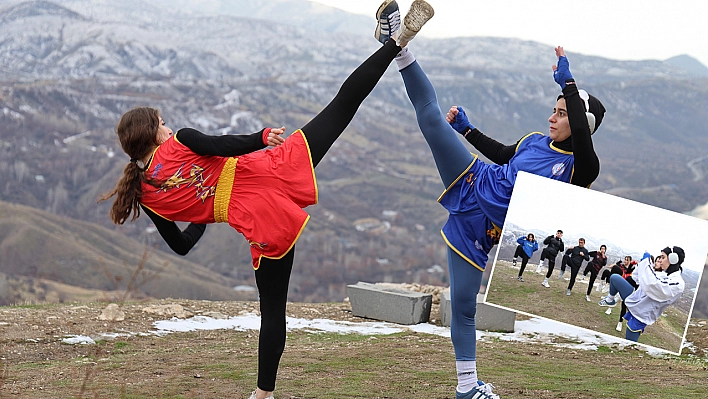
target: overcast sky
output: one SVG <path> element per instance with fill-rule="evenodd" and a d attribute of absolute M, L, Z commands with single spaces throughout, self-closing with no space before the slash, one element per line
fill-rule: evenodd
<path fill-rule="evenodd" d="M 515 224 L 522 227 L 545 230 L 551 234 L 560 228 L 566 233 L 575 233 L 609 240 L 608 245 L 614 244 L 641 253 L 646 249 L 654 256 L 667 246 L 681 246 L 687 255 L 683 267 L 699 272 L 703 270 L 708 252 L 708 221 L 696 218 L 603 193 L 563 183 L 523 172 L 519 172 L 505 222 Z M 577 245 L 577 242 L 566 242 L 566 246 Z"/>
<path fill-rule="evenodd" d="M 562 45 L 567 51 L 621 60 L 665 59 L 682 54 L 690 55 L 708 66 L 708 0 L 621 0 L 564 1 L 550 0 L 497 0 L 493 1 L 445 0 L 427 0 L 435 8 L 436 16 L 421 30 L 421 35 L 432 37 L 487 36 L 515 38 L 534 41 L 554 46 Z M 311 0 L 348 11 L 373 17 L 382 0 Z M 397 3 L 404 15 L 412 0 L 401 0 Z"/>

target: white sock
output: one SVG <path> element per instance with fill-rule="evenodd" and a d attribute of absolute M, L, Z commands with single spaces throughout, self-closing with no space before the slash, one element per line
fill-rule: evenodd
<path fill-rule="evenodd" d="M 470 391 L 473 388 L 477 386 L 477 382 L 476 361 L 456 361 L 456 365 L 458 382 L 457 391 L 461 393 L 465 393 Z"/>
<path fill-rule="evenodd" d="M 403 70 L 414 62 L 415 62 L 415 58 L 413 54 L 409 51 L 407 45 L 396 55 L 395 60 L 397 64 L 399 71 Z"/>

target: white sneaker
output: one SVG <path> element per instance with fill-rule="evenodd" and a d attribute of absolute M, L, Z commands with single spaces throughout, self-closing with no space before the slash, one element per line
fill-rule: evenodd
<path fill-rule="evenodd" d="M 250 399 L 256 399 L 256 393 L 254 390 L 249 398 Z M 273 393 L 270 393 L 272 394 L 265 399 L 274 399 Z"/>
<path fill-rule="evenodd" d="M 415 0 L 412 4 L 402 23 L 396 38 L 396 44 L 399 46 L 405 45 L 413 39 L 427 21 L 431 19 L 434 15 L 434 10 L 425 0 Z"/>
<path fill-rule="evenodd" d="M 384 43 L 400 28 L 400 14 L 398 6 L 395 0 L 384 0 L 377 11 L 376 15 L 377 25 L 374 36 L 379 42 Z"/>
<path fill-rule="evenodd" d="M 548 281 L 547 277 L 542 283 L 543 286 L 547 288 L 550 288 L 550 286 L 548 282 Z"/>
<path fill-rule="evenodd" d="M 562 279 L 564 275 L 565 271 L 561 271 L 558 277 L 558 279 Z"/>
<path fill-rule="evenodd" d="M 607 299 L 609 298 L 603 298 L 598 304 L 601 306 L 613 307 L 616 306 L 617 302 L 618 301 L 612 300 Z"/>
<path fill-rule="evenodd" d="M 589 295 L 586 295 L 586 301 L 591 302 L 591 300 Z"/>
<path fill-rule="evenodd" d="M 622 322 L 618 322 L 617 326 L 616 327 L 616 331 L 621 332 L 623 327 L 623 323 Z"/>
<path fill-rule="evenodd" d="M 571 295 L 571 291 L 569 288 L 566 292 L 566 296 L 570 296 Z"/>
<path fill-rule="evenodd" d="M 607 311 L 606 309 L 605 314 L 610 315 L 612 312 L 612 308 L 607 308 Z"/>
<path fill-rule="evenodd" d="M 491 383 L 485 384 L 479 380 L 478 384 L 482 384 L 475 387 L 466 393 L 461 393 L 456 391 L 456 399 L 500 399 L 499 395 L 492 392 L 492 390 L 494 387 Z"/>
<path fill-rule="evenodd" d="M 602 283 L 598 283 L 597 288 L 596 286 L 596 291 L 599 292 L 601 291 L 603 283 L 602 285 Z"/>
<path fill-rule="evenodd" d="M 540 264 L 539 265 L 536 270 L 536 273 L 541 274 L 542 272 L 543 265 L 542 263 Z"/>

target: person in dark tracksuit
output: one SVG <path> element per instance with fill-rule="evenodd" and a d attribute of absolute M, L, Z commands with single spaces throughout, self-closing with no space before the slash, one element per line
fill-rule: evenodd
<path fill-rule="evenodd" d="M 564 253 L 562 257 L 561 265 L 559 274 L 558 279 L 562 279 L 565 273 L 566 267 L 567 266 L 569 265 L 569 261 L 570 259 L 569 255 Z"/>
<path fill-rule="evenodd" d="M 516 266 L 516 258 L 521 257 L 522 261 L 519 273 L 517 279 L 522 282 L 524 281 L 522 275 L 524 271 L 528 261 L 530 259 L 534 252 L 538 250 L 538 244 L 533 233 L 529 233 L 526 237 L 519 237 L 517 240 L 518 245 L 515 252 L 513 261 L 513 265 Z"/>
<path fill-rule="evenodd" d="M 585 243 L 585 239 L 580 237 L 579 241 L 578 246 L 571 246 L 565 253 L 569 256 L 569 260 L 568 264 L 571 269 L 571 275 L 568 287 L 565 295 L 570 295 L 575 282 L 576 277 L 579 271 L 582 264 L 583 260 L 589 261 L 590 258 L 587 249 L 584 247 Z M 547 286 L 547 278 L 545 282 L 544 286 Z"/>
<path fill-rule="evenodd" d="M 556 233 L 555 236 L 551 235 L 546 238 L 543 242 L 546 247 L 542 251 L 540 260 L 539 265 L 536 271 L 539 275 L 542 271 L 543 265 L 544 260 L 548 259 L 549 269 L 552 270 L 555 264 L 555 260 L 558 254 L 559 253 L 564 251 L 564 244 L 562 240 L 563 231 L 559 229 Z"/>
<path fill-rule="evenodd" d="M 591 301 L 590 296 L 595 281 L 600 271 L 607 263 L 607 257 L 605 254 L 607 249 L 605 245 L 601 245 L 599 251 L 590 251 L 589 256 L 593 258 L 588 264 L 585 269 L 583 273 L 584 276 L 590 273 L 590 279 L 587 290 L 586 295 L 586 299 L 588 302 Z"/>

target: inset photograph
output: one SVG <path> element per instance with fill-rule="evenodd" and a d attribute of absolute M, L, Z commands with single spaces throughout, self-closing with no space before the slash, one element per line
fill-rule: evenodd
<path fill-rule="evenodd" d="M 485 295 L 485 302 L 529 315 L 542 317 L 617 337 L 677 354 L 681 351 L 701 276 L 708 263 L 708 221 L 519 171 Z"/>

